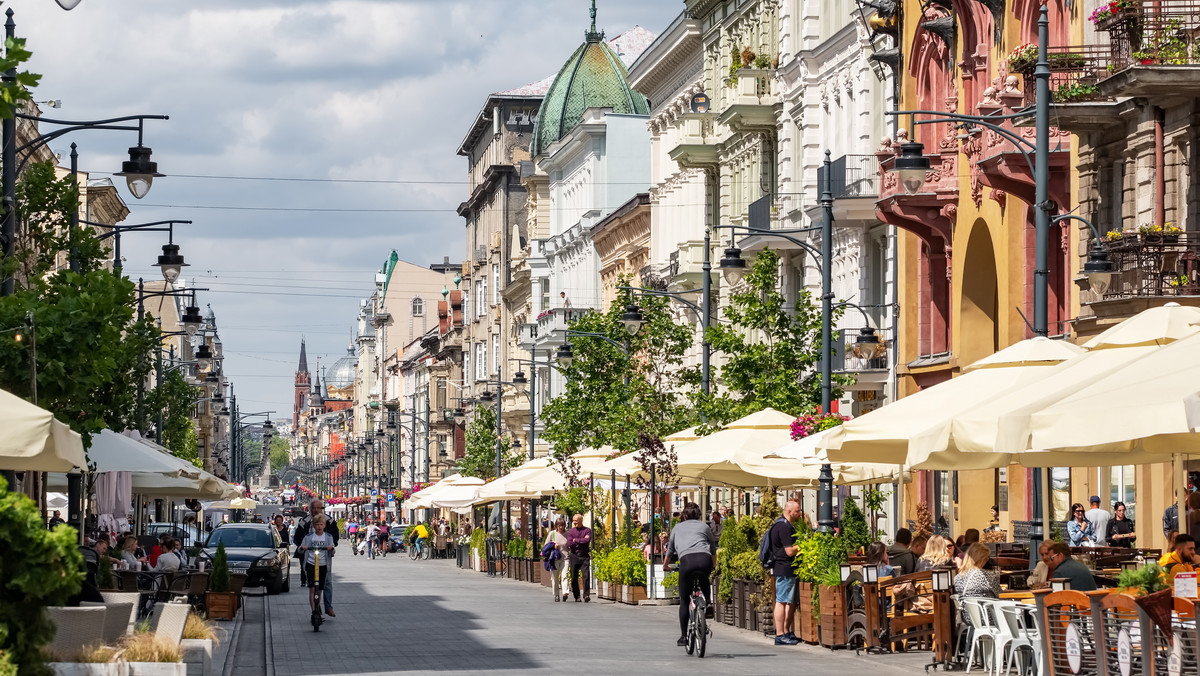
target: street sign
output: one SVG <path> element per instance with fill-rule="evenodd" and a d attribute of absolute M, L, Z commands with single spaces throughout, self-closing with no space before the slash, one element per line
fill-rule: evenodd
<path fill-rule="evenodd" d="M 387 499 L 388 503 L 395 502 L 395 494 L 393 493 L 388 493 L 387 495 Z"/>
<path fill-rule="evenodd" d="M 371 488 L 371 495 L 372 497 L 376 497 L 378 494 L 378 490 L 373 488 L 372 490 Z"/>

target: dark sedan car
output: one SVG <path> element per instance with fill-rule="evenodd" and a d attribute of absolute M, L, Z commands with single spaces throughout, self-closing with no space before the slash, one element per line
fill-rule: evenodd
<path fill-rule="evenodd" d="M 209 536 L 204 552 L 209 561 L 216 557 L 218 544 L 224 544 L 228 565 L 231 573 L 243 573 L 247 575 L 246 586 L 265 585 L 270 594 L 290 591 L 290 567 L 291 559 L 288 548 L 281 540 L 275 528 L 268 524 L 242 523 L 230 523 L 218 526 Z"/>

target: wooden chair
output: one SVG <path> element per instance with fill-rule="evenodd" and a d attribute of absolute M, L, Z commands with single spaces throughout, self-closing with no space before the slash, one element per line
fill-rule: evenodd
<path fill-rule="evenodd" d="M 106 607 L 81 607 L 77 608 L 52 606 L 46 608 L 47 615 L 56 628 L 54 638 L 44 649 L 53 656 L 55 661 L 64 662 L 75 661 L 78 655 L 88 646 L 104 642 Z"/>
<path fill-rule="evenodd" d="M 890 607 L 890 611 L 880 613 L 878 629 L 879 643 L 891 650 L 903 650 L 909 641 L 915 641 L 920 647 L 929 644 L 934 636 L 934 617 L 932 611 L 932 571 L 925 571 L 886 579 L 878 583 L 879 593 L 885 600 L 891 600 L 890 606 L 885 603 L 884 608 Z M 903 589 L 912 584 L 913 594 L 896 597 L 897 588 Z"/>

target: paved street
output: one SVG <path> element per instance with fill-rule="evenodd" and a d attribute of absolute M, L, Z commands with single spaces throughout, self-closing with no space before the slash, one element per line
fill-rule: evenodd
<path fill-rule="evenodd" d="M 335 611 L 338 617 L 327 621 L 318 635 L 311 632 L 305 594 L 293 580 L 293 592 L 270 598 L 267 616 L 270 637 L 265 674 L 291 675 L 405 673 L 531 673 L 614 674 L 631 667 L 647 673 L 752 674 L 805 672 L 823 674 L 917 674 L 929 655 L 864 656 L 803 646 L 777 647 L 764 637 L 717 624 L 705 660 L 696 659 L 675 646 L 676 607 L 632 607 L 594 600 L 592 604 L 553 603 L 548 590 L 528 583 L 489 579 L 481 573 L 456 569 L 452 560 L 414 562 L 394 554 L 380 561 L 342 555 L 335 561 Z M 239 636 L 237 669 L 229 672 L 241 676 L 255 673 L 248 666 L 259 658 L 252 645 L 263 632 L 250 611 Z"/>

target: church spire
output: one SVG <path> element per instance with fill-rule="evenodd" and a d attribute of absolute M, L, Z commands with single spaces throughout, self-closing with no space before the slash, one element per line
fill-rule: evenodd
<path fill-rule="evenodd" d="M 589 31 L 585 33 L 587 42 L 601 42 L 604 38 L 604 33 L 597 30 L 596 19 L 597 12 L 595 0 L 592 0 L 590 10 L 591 26 Z"/>
<path fill-rule="evenodd" d="M 306 347 L 304 337 L 302 340 L 297 373 L 309 373 L 308 368 L 306 354 Z"/>

